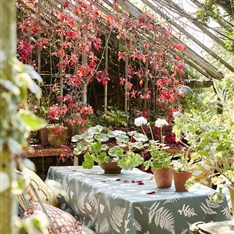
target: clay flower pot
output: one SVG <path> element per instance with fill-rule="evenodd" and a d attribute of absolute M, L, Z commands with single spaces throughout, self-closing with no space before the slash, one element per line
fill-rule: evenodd
<path fill-rule="evenodd" d="M 192 172 L 182 171 L 180 172 L 173 172 L 174 178 L 174 182 L 176 191 L 179 192 L 185 192 L 189 191 L 185 188 L 185 184 L 188 179 L 192 176 Z"/>
<path fill-rule="evenodd" d="M 105 174 L 120 174 L 122 169 L 123 168 L 120 168 L 117 164 L 117 162 L 105 162 L 101 164 L 100 165 L 100 166 L 104 171 Z"/>
<path fill-rule="evenodd" d="M 155 181 L 158 188 L 170 188 L 172 183 L 173 174 L 171 170 L 172 169 L 166 168 L 162 168 L 157 170 L 153 169 L 153 170 Z"/>
<path fill-rule="evenodd" d="M 48 138 L 48 129 L 45 127 L 41 129 L 40 128 L 39 133 L 40 139 L 42 146 L 46 146 L 49 145 Z"/>

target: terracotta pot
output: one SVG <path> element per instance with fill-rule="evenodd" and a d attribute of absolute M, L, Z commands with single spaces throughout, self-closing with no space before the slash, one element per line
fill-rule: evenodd
<path fill-rule="evenodd" d="M 171 187 L 173 174 L 171 170 L 172 169 L 166 168 L 162 168 L 157 170 L 153 169 L 152 168 L 154 175 L 154 179 L 155 177 L 156 184 L 158 188 L 167 188 Z"/>
<path fill-rule="evenodd" d="M 48 129 L 46 127 L 41 129 L 40 128 L 39 133 L 40 139 L 42 146 L 46 146 L 49 145 L 48 138 Z"/>
<path fill-rule="evenodd" d="M 175 172 L 173 173 L 174 177 L 174 182 L 176 191 L 179 192 L 185 192 L 189 191 L 185 188 L 185 184 L 188 179 L 192 176 L 192 172 L 189 172 L 183 171 L 181 172 Z"/>
<path fill-rule="evenodd" d="M 120 174 L 122 169 L 123 168 L 120 168 L 117 164 L 117 162 L 105 162 L 101 164 L 100 165 L 100 166 L 104 171 L 105 174 Z"/>
<path fill-rule="evenodd" d="M 234 184 L 233 183 L 229 185 L 227 185 L 227 186 L 229 190 L 231 204 L 232 210 L 232 214 L 234 217 Z"/>

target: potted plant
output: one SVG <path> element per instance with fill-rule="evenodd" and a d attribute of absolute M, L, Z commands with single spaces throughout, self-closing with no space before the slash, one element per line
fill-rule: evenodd
<path fill-rule="evenodd" d="M 141 128 L 143 133 L 148 137 L 148 135 L 151 135 L 151 139 L 144 143 L 144 154 L 149 154 L 149 155 L 148 159 L 144 162 L 145 170 L 147 170 L 150 168 L 154 175 L 157 187 L 160 188 L 167 188 L 171 187 L 172 181 L 172 172 L 170 168 L 171 161 L 172 155 L 166 151 L 167 148 L 163 142 L 154 139 L 154 134 L 151 126 L 148 122 L 146 118 L 142 116 L 143 117 L 140 117 L 136 118 L 134 122 L 136 126 Z M 162 136 L 163 132 L 162 131 L 163 126 L 168 125 L 167 121 L 164 119 L 157 119 L 155 122 L 154 126 L 156 126 L 159 130 L 160 128 L 160 135 L 162 140 L 164 139 Z M 147 134 L 146 130 L 150 132 Z"/>
<path fill-rule="evenodd" d="M 65 144 L 66 140 L 67 127 L 64 126 L 59 124 L 49 124 L 47 125 L 48 137 L 48 141 L 50 145 L 51 146 L 56 147 L 60 147 L 60 146 Z"/>
<path fill-rule="evenodd" d="M 143 143 L 149 139 L 143 134 L 133 131 L 126 132 L 119 130 L 111 130 L 100 125 L 95 125 L 97 126 L 89 127 L 87 131 L 82 134 L 77 135 L 73 136 L 72 141 L 77 143 L 74 149 L 74 155 L 80 156 L 83 155 L 84 157 L 84 161 L 82 164 L 83 167 L 89 169 L 93 167 L 95 163 L 101 166 L 106 163 L 111 162 L 118 165 L 122 169 L 128 170 L 136 167 L 143 163 L 143 159 L 140 152 L 143 148 Z"/>
<path fill-rule="evenodd" d="M 221 175 L 227 179 L 230 190 L 234 187 L 234 143 L 233 145 L 234 137 L 234 103 L 233 98 L 234 82 L 231 78 L 218 83 L 214 82 L 215 95 L 212 94 L 203 100 L 204 104 L 204 110 L 199 110 L 193 109 L 189 112 L 185 113 L 181 116 L 175 119 L 175 124 L 173 129 L 178 139 L 182 136 L 186 139 L 188 143 L 194 150 L 196 155 L 207 162 L 210 165 L 212 176 Z"/>
<path fill-rule="evenodd" d="M 160 188 L 167 188 L 171 187 L 173 174 L 172 175 L 171 164 L 171 158 L 172 158 L 171 154 L 166 151 L 165 150 L 165 145 L 158 142 L 153 141 L 155 140 L 149 140 L 149 145 L 146 149 L 150 154 L 151 157 L 148 160 L 144 162 L 144 165 L 146 170 L 150 167 L 153 172 L 157 187 Z"/>
<path fill-rule="evenodd" d="M 175 190 L 178 192 L 186 192 L 188 191 L 188 187 L 186 183 L 190 178 L 191 178 L 192 174 L 191 168 L 194 162 L 194 159 L 189 157 L 188 158 L 188 153 L 186 154 L 187 153 L 180 155 L 179 159 L 175 160 L 172 161 L 173 174 L 174 180 Z"/>

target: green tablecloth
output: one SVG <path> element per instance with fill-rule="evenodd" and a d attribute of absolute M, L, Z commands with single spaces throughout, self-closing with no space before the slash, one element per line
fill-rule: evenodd
<path fill-rule="evenodd" d="M 207 187 L 197 184 L 190 188 L 189 192 L 181 193 L 175 192 L 174 186 L 168 189 L 157 189 L 154 180 L 150 180 L 152 174 L 145 173 L 137 169 L 130 171 L 122 170 L 122 173 L 118 175 L 105 175 L 100 167 L 96 166 L 91 170 L 84 169 L 80 166 L 54 166 L 49 168 L 47 178 L 61 182 L 68 194 L 69 200 L 68 202 L 70 206 L 79 217 L 83 224 L 89 227 L 99 234 L 134 234 L 138 233 L 145 234 L 184 234 L 189 233 L 189 226 L 195 222 L 200 221 L 208 222 L 211 221 L 223 221 L 231 218 L 225 197 L 222 202 L 216 203 L 211 203 L 208 196 L 215 191 Z"/>

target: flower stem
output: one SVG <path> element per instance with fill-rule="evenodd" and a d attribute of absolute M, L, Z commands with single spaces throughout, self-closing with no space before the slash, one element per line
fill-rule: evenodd
<path fill-rule="evenodd" d="M 142 124 L 140 125 L 143 132 L 145 136 L 147 136 L 143 128 Z"/>

